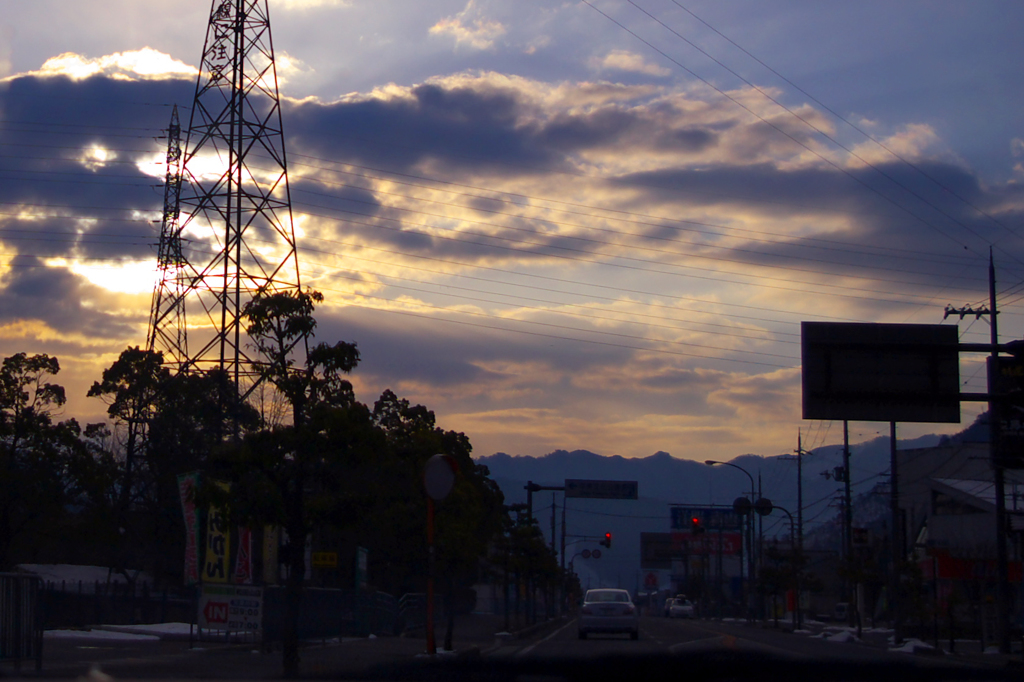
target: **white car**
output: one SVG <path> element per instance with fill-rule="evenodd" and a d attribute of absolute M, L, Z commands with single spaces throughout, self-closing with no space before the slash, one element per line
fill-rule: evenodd
<path fill-rule="evenodd" d="M 638 639 L 639 618 L 637 609 L 631 599 L 628 591 L 621 589 L 591 589 L 586 592 L 578 619 L 578 639 L 586 639 L 589 633 L 628 633 L 633 640 Z"/>
<path fill-rule="evenodd" d="M 692 602 L 686 599 L 675 599 L 669 610 L 669 618 L 695 618 L 695 610 Z"/>

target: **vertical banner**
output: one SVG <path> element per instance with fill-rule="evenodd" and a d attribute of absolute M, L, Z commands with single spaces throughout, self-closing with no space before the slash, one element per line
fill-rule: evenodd
<path fill-rule="evenodd" d="M 368 558 L 369 550 L 362 547 L 357 547 L 356 555 L 355 574 L 355 588 L 358 590 L 365 590 L 369 587 L 368 564 Z"/>
<path fill-rule="evenodd" d="M 238 527 L 238 540 L 237 553 L 233 578 L 233 582 L 237 584 L 251 584 L 253 580 L 252 530 L 247 527 Z"/>
<path fill-rule="evenodd" d="M 279 575 L 279 551 L 280 535 L 278 527 L 269 525 L 264 527 L 262 561 L 263 571 L 262 579 L 264 584 L 269 585 L 273 585 L 278 583 Z"/>
<path fill-rule="evenodd" d="M 192 472 L 178 476 L 179 493 L 182 507 L 186 532 L 186 538 L 184 564 L 184 581 L 186 585 L 193 585 L 199 582 L 199 558 L 198 554 L 199 520 L 194 498 L 194 491 L 198 485 L 199 477 L 199 472 Z"/>
<path fill-rule="evenodd" d="M 229 576 L 229 561 L 230 553 L 229 530 L 225 513 L 218 508 L 212 507 L 208 511 L 207 520 L 205 554 L 203 573 L 203 582 L 227 583 Z M 226 490 L 230 487 L 226 484 L 218 484 Z"/>

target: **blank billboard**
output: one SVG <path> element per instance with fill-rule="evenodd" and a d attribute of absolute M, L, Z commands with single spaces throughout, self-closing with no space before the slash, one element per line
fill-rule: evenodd
<path fill-rule="evenodd" d="M 956 325 L 882 324 L 802 322 L 802 366 L 803 418 L 808 419 L 833 420 L 956 423 L 960 422 L 959 334 Z"/>

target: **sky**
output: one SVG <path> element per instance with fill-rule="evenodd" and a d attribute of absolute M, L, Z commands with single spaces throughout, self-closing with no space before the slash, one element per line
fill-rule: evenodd
<path fill-rule="evenodd" d="M 357 342 L 363 360 L 351 377 L 359 399 L 371 404 L 385 388 L 435 411 L 440 426 L 468 434 L 477 454 L 540 455 L 562 447 L 635 458 L 661 451 L 697 460 L 792 451 L 801 430 L 805 448 L 839 441 L 842 424 L 801 419 L 800 321 L 957 324 L 963 341 L 987 342 L 989 319 L 944 317 L 944 308 L 985 305 L 989 249 L 996 261 L 1002 341 L 1024 335 L 1024 42 L 1024 4 L 1013 0 L 938 1 L 656 0 L 549 1 L 269 0 L 302 282 L 322 292 L 317 340 Z M 126 0 L 0 0 L 0 353 L 48 353 L 59 358 L 69 398 L 65 413 L 84 422 L 102 419 L 105 406 L 85 392 L 126 346 L 145 345 L 154 284 L 168 121 L 175 103 L 188 121 L 211 5 L 207 0 L 149 3 Z M 980 406 L 964 403 L 961 424 L 905 424 L 900 435 L 953 432 L 972 422 Z M 965 391 L 984 391 L 983 357 L 963 354 L 960 377 Z M 868 440 L 888 425 L 854 423 L 852 439 Z"/>

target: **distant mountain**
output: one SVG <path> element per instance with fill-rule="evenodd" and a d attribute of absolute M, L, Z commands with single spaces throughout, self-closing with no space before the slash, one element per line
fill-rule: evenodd
<path fill-rule="evenodd" d="M 539 485 L 562 486 L 566 478 L 638 481 L 639 501 L 570 499 L 566 513 L 566 532 L 572 542 L 565 553 L 568 560 L 584 548 L 597 548 L 597 539 L 607 532 L 613 533 L 613 547 L 599 561 L 577 559 L 576 570 L 596 583 L 633 588 L 641 577 L 639 562 L 639 536 L 640 532 L 670 532 L 670 504 L 700 506 L 729 503 L 750 491 L 750 479 L 736 468 L 677 458 L 663 451 L 647 457 L 630 459 L 619 456 L 605 456 L 584 450 L 557 450 L 541 457 L 517 456 L 501 453 L 478 458 L 476 462 L 487 466 L 509 504 L 526 502 L 525 486 L 529 480 Z M 803 457 L 803 500 L 805 533 L 831 522 L 837 511 L 832 503 L 843 486 L 833 478 L 834 469 L 842 464 L 842 445 L 821 446 Z M 762 496 L 797 515 L 797 461 L 793 455 L 770 456 L 744 455 L 728 461 L 750 473 L 757 489 L 759 478 Z M 888 475 L 890 449 L 888 436 L 850 446 L 853 495 L 867 493 Z M 533 494 L 534 516 L 550 542 L 553 492 L 544 491 Z M 765 535 L 789 533 L 786 517 L 778 512 L 765 520 Z M 940 436 L 930 435 L 899 442 L 900 449 L 929 447 L 940 443 Z M 555 520 L 557 542 L 561 540 L 562 494 L 557 492 Z M 581 540 L 572 536 L 592 536 L 593 541 Z M 963 438 L 970 430 L 952 438 Z"/>

